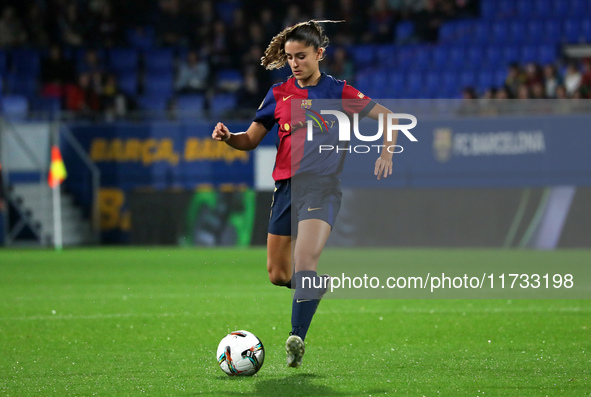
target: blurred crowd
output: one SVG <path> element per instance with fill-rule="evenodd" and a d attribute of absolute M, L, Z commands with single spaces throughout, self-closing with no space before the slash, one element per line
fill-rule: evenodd
<path fill-rule="evenodd" d="M 523 65 L 516 63 L 509 65 L 504 85 L 500 87 L 491 87 L 479 96 L 473 87 L 465 87 L 463 91 L 463 99 L 470 99 L 570 99 L 591 98 L 591 59 L 585 59 L 581 62 L 570 62 L 560 69 L 554 64 L 541 65 L 534 63 Z"/>

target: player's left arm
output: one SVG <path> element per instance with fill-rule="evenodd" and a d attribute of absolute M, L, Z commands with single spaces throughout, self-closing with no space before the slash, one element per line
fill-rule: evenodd
<path fill-rule="evenodd" d="M 388 135 L 385 131 L 383 135 L 384 139 L 383 144 L 385 145 L 382 149 L 380 157 L 376 161 L 374 171 L 374 175 L 376 175 L 379 181 L 383 175 L 384 178 L 392 174 L 393 161 L 392 160 L 393 154 L 387 149 L 391 147 L 392 152 L 397 140 L 397 130 L 394 130 L 391 135 L 391 139 L 389 139 Z M 392 112 L 386 108 L 379 104 L 376 104 L 366 116 L 378 121 L 380 117 L 383 117 L 383 123 L 384 129 L 387 124 L 387 114 Z M 392 123 L 398 123 L 398 119 L 392 119 Z"/>

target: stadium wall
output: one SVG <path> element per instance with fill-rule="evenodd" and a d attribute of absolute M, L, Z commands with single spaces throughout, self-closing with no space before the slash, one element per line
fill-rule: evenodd
<path fill-rule="evenodd" d="M 352 234 L 342 227 L 353 225 L 361 231 L 372 222 L 371 209 L 375 212 L 378 202 L 393 215 L 384 230 L 387 239 L 359 237 L 356 244 L 410 246 L 519 246 L 543 248 L 589 246 L 589 210 L 585 204 L 591 184 L 591 164 L 586 153 L 591 141 L 586 128 L 591 123 L 591 115 L 554 116 L 537 115 L 496 117 L 421 119 L 413 132 L 419 142 L 410 142 L 402 135 L 398 143 L 404 148 L 403 153 L 396 155 L 393 176 L 377 182 L 373 174 L 373 164 L 377 155 L 356 153 L 353 149 L 364 142 L 353 140 L 342 177 L 346 198 L 340 215 L 332 244 L 344 244 Z M 226 207 L 237 199 L 240 203 L 232 222 L 242 228 L 251 227 L 250 244 L 264 244 L 272 184 L 268 181 L 273 165 L 274 133 L 268 134 L 261 147 L 253 152 L 237 152 L 210 140 L 211 124 L 168 121 L 155 123 L 114 123 L 106 125 L 71 125 L 71 129 L 102 172 L 100 201 L 103 238 L 105 242 L 145 244 L 179 244 L 179 238 L 187 235 L 187 207 L 197 192 L 237 196 L 218 201 Z M 84 201 L 83 188 L 77 186 L 76 166 L 69 165 L 66 150 L 64 156 L 70 174 L 66 186 Z M 234 228 L 213 244 L 244 242 L 246 237 L 238 238 L 240 228 Z M 171 231 L 165 225 L 148 237 L 145 231 L 157 229 L 167 221 L 183 226 Z M 350 223 L 350 211 L 366 214 L 367 218 Z M 249 123 L 228 124 L 231 131 L 245 131 Z M 362 122 L 361 131 L 373 131 L 376 127 Z M 239 211 L 243 206 L 254 214 L 247 218 Z M 232 211 L 219 211 L 225 220 L 232 216 Z M 198 242 L 193 233 L 191 242 Z"/>

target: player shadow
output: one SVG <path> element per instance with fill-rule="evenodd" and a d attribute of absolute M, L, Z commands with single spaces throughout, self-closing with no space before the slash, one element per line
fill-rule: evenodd
<path fill-rule="evenodd" d="M 321 378 L 321 376 L 308 373 L 303 373 L 287 376 L 282 378 L 268 379 L 258 381 L 255 386 L 254 394 L 257 396 L 271 396 L 294 397 L 329 396 L 352 396 L 353 394 L 336 391 L 327 386 L 312 383 L 315 378 Z"/>

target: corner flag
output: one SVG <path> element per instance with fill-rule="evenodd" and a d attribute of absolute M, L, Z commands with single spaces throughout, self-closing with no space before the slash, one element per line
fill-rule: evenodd
<path fill-rule="evenodd" d="M 55 144 L 51 149 L 51 160 L 49 173 L 48 177 L 48 181 L 49 187 L 54 188 L 58 186 L 66 179 L 67 175 L 66 169 L 59 149 Z"/>

